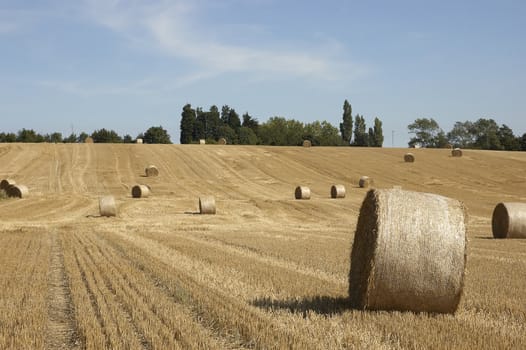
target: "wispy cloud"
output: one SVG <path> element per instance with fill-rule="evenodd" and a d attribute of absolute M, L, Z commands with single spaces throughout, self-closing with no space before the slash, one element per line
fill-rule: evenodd
<path fill-rule="evenodd" d="M 231 72 L 251 73 L 254 77 L 301 77 L 326 80 L 348 79 L 365 72 L 365 66 L 352 63 L 338 56 L 342 49 L 333 39 L 306 47 L 295 47 L 294 43 L 287 43 L 287 49 L 272 43 L 248 45 L 238 45 L 230 43 L 220 35 L 220 23 L 207 24 L 194 19 L 199 18 L 200 12 L 207 10 L 207 1 L 166 1 L 112 0 L 86 0 L 89 16 L 98 23 L 131 39 L 151 45 L 169 56 L 192 63 L 198 71 L 185 78 L 191 80 L 219 75 Z"/>

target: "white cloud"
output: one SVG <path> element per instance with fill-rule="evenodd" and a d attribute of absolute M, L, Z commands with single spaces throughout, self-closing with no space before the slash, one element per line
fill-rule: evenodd
<path fill-rule="evenodd" d="M 205 78 L 231 72 L 247 73 L 254 77 L 271 77 L 275 78 L 292 77 L 301 77 L 320 80 L 329 80 L 350 79 L 367 71 L 364 66 L 351 63 L 336 56 L 342 50 L 335 40 L 331 39 L 310 47 L 296 48 L 294 44 L 289 43 L 286 49 L 279 45 L 270 43 L 239 46 L 226 42 L 220 35 L 220 23 L 208 23 L 198 20 L 200 13 L 207 10 L 206 1 L 169 1 L 111 0 L 86 0 L 89 16 L 98 23 L 122 34 L 134 41 L 143 43 L 175 58 L 184 60 L 194 65 L 198 71 L 193 73 L 179 81 L 191 81 L 197 78 Z"/>

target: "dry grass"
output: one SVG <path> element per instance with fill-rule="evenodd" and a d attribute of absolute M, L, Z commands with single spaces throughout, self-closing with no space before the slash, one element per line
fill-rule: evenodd
<path fill-rule="evenodd" d="M 418 160 L 409 169 L 400 159 L 400 150 L 314 147 L 307 153 L 300 147 L 243 147 L 215 148 L 195 146 L 136 145 L 1 145 L 0 164 L 19 175 L 16 179 L 31 186 L 32 194 L 26 201 L 0 201 L 0 219 L 4 228 L 0 238 L 1 289 L 3 297 L 0 306 L 0 348 L 54 348 L 49 340 L 58 337 L 71 348 L 205 349 L 278 348 L 303 349 L 526 348 L 526 294 L 526 243 L 522 240 L 493 240 L 491 230 L 491 213 L 497 202 L 525 202 L 526 185 L 523 170 L 526 165 L 526 154 L 515 152 L 471 152 L 453 163 L 445 150 L 417 150 Z M 314 193 L 325 193 L 333 183 L 355 183 L 361 172 L 372 176 L 380 189 L 400 185 L 405 189 L 431 192 L 462 200 L 469 210 L 467 269 L 463 295 L 455 315 L 431 315 L 426 313 L 357 311 L 349 308 L 348 281 L 352 240 L 365 190 L 357 188 L 340 201 L 326 198 L 300 202 L 292 200 L 290 189 L 300 183 L 311 187 Z M 162 178 L 148 178 L 148 184 L 155 185 L 155 203 L 130 199 L 127 184 L 141 182 L 145 161 L 157 163 L 163 172 Z M 111 220 L 92 219 L 99 193 L 110 193 L 120 199 L 119 216 Z M 210 216 L 192 215 L 187 211 L 195 206 L 195 199 L 205 190 L 221 202 L 221 215 Z M 58 322 L 50 311 L 57 296 L 64 297 Z M 62 276 L 65 288 L 50 288 L 50 281 Z"/>

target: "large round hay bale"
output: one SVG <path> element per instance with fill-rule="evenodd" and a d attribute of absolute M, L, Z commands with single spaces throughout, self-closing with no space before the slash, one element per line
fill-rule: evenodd
<path fill-rule="evenodd" d="M 199 198 L 199 210 L 200 214 L 216 214 L 216 209 L 215 198 L 212 196 L 204 196 Z"/>
<path fill-rule="evenodd" d="M 203 145 L 206 144 L 206 140 L 204 139 L 200 139 L 199 142 L 199 144 Z"/>
<path fill-rule="evenodd" d="M 15 185 L 16 183 L 13 179 L 7 178 L 5 179 L 3 179 L 0 183 L 0 190 L 2 190 L 7 191 L 7 190 L 11 185 Z"/>
<path fill-rule="evenodd" d="M 312 145 L 311 141 L 309 140 L 304 140 L 303 143 L 303 147 L 311 147 Z"/>
<path fill-rule="evenodd" d="M 220 138 L 219 137 L 218 144 L 221 145 L 226 145 L 227 143 L 227 142 L 226 138 L 222 138 L 224 137 Z"/>
<path fill-rule="evenodd" d="M 516 203 L 510 202 L 508 203 L 498 203 L 494 210 L 492 217 L 492 230 L 494 238 L 526 238 L 526 203 Z"/>
<path fill-rule="evenodd" d="M 150 165 L 146 167 L 145 172 L 146 176 L 149 177 L 155 177 L 159 175 L 159 171 L 157 167 L 153 165 Z"/>
<path fill-rule="evenodd" d="M 295 199 L 301 199 L 306 200 L 310 199 L 311 195 L 311 193 L 310 188 L 309 188 L 305 186 L 297 186 L 295 190 Z"/>
<path fill-rule="evenodd" d="M 412 311 L 417 312 L 454 313 L 458 306 L 462 292 L 466 258 L 466 228 L 464 207 L 459 201 L 434 194 L 389 189 L 369 190 L 362 204 L 359 216 L 351 254 L 351 268 L 349 276 L 349 293 L 352 306 L 359 309 Z"/>
<path fill-rule="evenodd" d="M 452 157 L 462 157 L 462 150 L 460 148 L 456 148 L 451 151 Z"/>
<path fill-rule="evenodd" d="M 411 163 L 415 161 L 415 157 L 413 153 L 406 153 L 404 156 L 404 161 L 407 162 L 411 162 Z"/>
<path fill-rule="evenodd" d="M 373 185 L 373 179 L 367 176 L 362 176 L 359 180 L 359 187 L 363 188 L 367 188 Z"/>
<path fill-rule="evenodd" d="M 84 143 L 94 143 L 94 139 L 91 137 L 86 137 L 84 141 Z"/>
<path fill-rule="evenodd" d="M 143 144 L 143 139 L 141 138 L 137 138 L 136 140 L 136 144 Z"/>
<path fill-rule="evenodd" d="M 117 209 L 114 197 L 112 196 L 104 196 L 99 199 L 99 203 L 100 215 L 108 217 L 117 215 Z"/>
<path fill-rule="evenodd" d="M 345 198 L 346 193 L 345 186 L 340 184 L 336 185 L 332 185 L 331 190 L 331 198 Z"/>
<path fill-rule="evenodd" d="M 146 198 L 149 196 L 150 192 L 150 188 L 146 185 L 136 185 L 132 187 L 132 191 L 131 191 L 133 199 L 134 198 Z"/>
<path fill-rule="evenodd" d="M 28 188 L 24 185 L 18 185 L 15 184 L 11 185 L 7 188 L 6 193 L 8 197 L 20 198 L 24 198 L 28 196 L 29 192 Z"/>

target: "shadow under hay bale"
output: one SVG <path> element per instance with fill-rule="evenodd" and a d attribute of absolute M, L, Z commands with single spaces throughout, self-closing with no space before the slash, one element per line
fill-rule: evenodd
<path fill-rule="evenodd" d="M 145 198 L 149 197 L 150 193 L 150 188 L 146 185 L 136 185 L 132 187 L 132 189 L 131 193 L 133 198 Z"/>
<path fill-rule="evenodd" d="M 104 196 L 99 199 L 99 207 L 100 215 L 102 216 L 109 217 L 113 217 L 117 215 L 117 209 L 114 197 L 112 196 Z"/>
<path fill-rule="evenodd" d="M 155 177 L 159 175 L 159 171 L 157 167 L 153 165 L 150 165 L 146 167 L 145 172 L 146 177 Z"/>
<path fill-rule="evenodd" d="M 492 230 L 494 238 L 522 238 L 526 239 L 526 203 L 515 203 L 512 202 L 508 203 L 499 203 L 494 209 L 492 217 Z"/>
<path fill-rule="evenodd" d="M 456 148 L 451 151 L 452 158 L 453 157 L 462 157 L 463 153 L 462 155 L 462 150 L 460 148 Z"/>
<path fill-rule="evenodd" d="M 0 190 L 3 190 L 7 192 L 7 190 L 11 185 L 15 185 L 16 183 L 13 179 L 7 178 L 8 179 L 3 179 L 0 183 Z"/>
<path fill-rule="evenodd" d="M 305 186 L 297 186 L 295 190 L 295 199 L 300 200 L 300 199 L 305 200 L 306 200 L 310 199 L 311 195 L 311 193 L 310 188 L 309 188 Z"/>
<path fill-rule="evenodd" d="M 345 198 L 346 194 L 345 186 L 340 184 L 336 185 L 332 185 L 331 190 L 331 198 L 335 199 L 338 198 Z"/>
<path fill-rule="evenodd" d="M 216 209 L 215 198 L 212 196 L 202 196 L 204 197 L 199 197 L 199 213 L 202 214 L 212 214 L 212 215 L 216 214 Z"/>
<path fill-rule="evenodd" d="M 349 276 L 349 294 L 352 307 L 359 309 L 380 310 L 390 310 L 437 313 L 455 313 L 462 294 L 466 257 L 466 232 L 464 207 L 459 201 L 434 194 L 388 189 L 383 190 L 370 190 L 365 197 L 360 210 L 351 256 L 351 268 Z"/>
<path fill-rule="evenodd" d="M 28 196 L 29 192 L 28 188 L 24 185 L 19 185 L 13 184 L 15 185 L 11 185 L 5 190 L 8 197 L 15 198 L 25 198 Z"/>
<path fill-rule="evenodd" d="M 282 310 L 286 310 L 294 314 L 302 314 L 305 318 L 309 312 L 314 312 L 321 315 L 336 315 L 348 311 L 350 307 L 348 298 L 341 297 L 319 296 L 313 296 L 315 297 L 301 298 L 292 298 L 284 300 L 278 300 L 268 297 L 257 298 L 251 302 L 252 305 L 267 311 Z"/>
<path fill-rule="evenodd" d="M 415 157 L 414 154 L 410 153 L 406 153 L 404 156 L 404 162 L 408 162 L 413 163 L 415 161 Z"/>
<path fill-rule="evenodd" d="M 373 185 L 373 179 L 367 176 L 363 176 L 359 179 L 359 183 L 358 183 L 360 188 L 367 188 Z"/>

